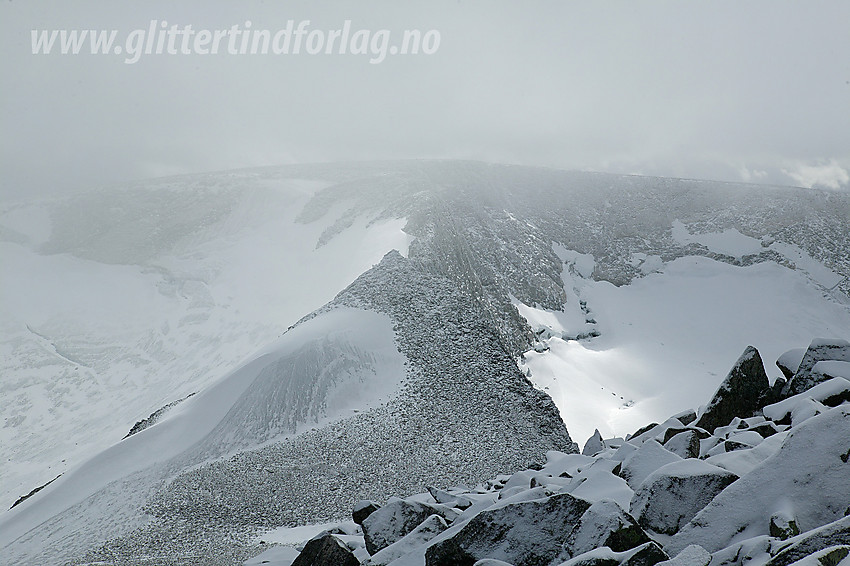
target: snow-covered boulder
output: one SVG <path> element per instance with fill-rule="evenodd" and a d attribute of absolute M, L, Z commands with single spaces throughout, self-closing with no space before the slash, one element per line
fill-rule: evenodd
<path fill-rule="evenodd" d="M 558 565 L 559 566 L 651 566 L 666 561 L 668 557 L 657 543 L 651 541 L 631 550 L 620 552 L 616 552 L 606 547 L 601 547 L 584 553 Z"/>
<path fill-rule="evenodd" d="M 448 527 L 444 519 L 438 515 L 431 515 L 403 538 L 384 548 L 371 557 L 365 564 L 369 566 L 384 566 L 403 556 L 408 554 L 417 548 L 425 544 L 447 529 Z"/>
<path fill-rule="evenodd" d="M 661 446 L 657 441 L 651 440 L 646 442 L 637 450 L 628 455 L 622 463 L 619 474 L 628 484 L 632 489 L 636 490 L 651 473 L 667 464 L 682 460 L 682 458 Z"/>
<path fill-rule="evenodd" d="M 661 533 L 671 535 L 675 533 L 711 501 L 714 497 L 738 478 L 735 474 L 700 460 L 689 459 L 670 463 L 650 474 L 636 492 L 631 504 L 631 511 L 642 527 Z"/>
<path fill-rule="evenodd" d="M 784 540 L 800 534 L 799 528 L 793 515 L 793 510 L 789 508 L 777 511 L 771 516 L 769 524 L 769 532 L 770 536 L 779 539 Z"/>
<path fill-rule="evenodd" d="M 398 541 L 411 532 L 433 514 L 441 515 L 447 522 L 453 521 L 458 515 L 457 511 L 442 505 L 433 505 L 417 501 L 404 500 L 397 498 L 391 498 L 387 504 L 371 513 L 362 523 L 366 548 L 370 555 L 374 555 L 381 550 Z"/>
<path fill-rule="evenodd" d="M 676 418 L 670 418 L 659 424 L 650 424 L 640 428 L 633 434 L 628 436 L 627 440 L 633 444 L 638 445 L 650 439 L 659 437 L 664 434 L 669 429 L 673 428 L 680 429 L 684 429 L 685 425 L 681 421 Z"/>
<path fill-rule="evenodd" d="M 380 505 L 376 502 L 368 500 L 360 500 L 353 506 L 352 515 L 353 520 L 356 524 L 361 525 L 365 519 L 375 511 L 380 508 Z"/>
<path fill-rule="evenodd" d="M 845 401 L 850 401 L 850 382 L 842 378 L 833 378 L 816 385 L 801 394 L 794 396 L 764 407 L 763 411 L 765 416 L 776 422 L 784 422 L 790 419 L 792 424 L 797 425 L 807 418 L 823 412 L 826 406 L 836 406 Z"/>
<path fill-rule="evenodd" d="M 813 367 L 812 371 L 823 376 L 827 379 L 839 377 L 850 381 L 850 362 L 837 360 L 824 360 L 816 363 Z"/>
<path fill-rule="evenodd" d="M 675 552 L 691 544 L 699 544 L 711 552 L 715 552 L 729 545 L 735 539 L 769 534 L 770 518 L 779 511 L 792 514 L 801 532 L 806 532 L 842 517 L 850 505 L 850 406 L 842 405 L 809 419 L 788 433 L 778 450 L 747 474 L 721 492 L 698 514 L 672 538 L 667 548 Z"/>
<path fill-rule="evenodd" d="M 564 546 L 565 558 L 576 556 L 600 547 L 607 547 L 616 552 L 622 552 L 636 547 L 651 540 L 637 523 L 633 517 L 623 511 L 615 502 L 603 500 L 593 503 L 580 519 L 578 524 L 569 535 Z"/>
<path fill-rule="evenodd" d="M 754 415 L 765 403 L 765 399 L 770 395 L 770 386 L 760 354 L 756 348 L 749 345 L 722 383 L 705 409 L 695 423 L 695 426 L 700 427 L 710 432 L 716 428 L 727 424 L 735 417 L 745 418 Z"/>
<path fill-rule="evenodd" d="M 788 380 L 782 391 L 782 396 L 787 397 L 798 394 L 811 388 L 827 378 L 822 374 L 812 371 L 818 362 L 832 360 L 850 362 L 850 342 L 838 339 L 816 339 L 810 345 L 800 363 L 799 367 L 792 378 Z"/>
<path fill-rule="evenodd" d="M 830 565 L 845 566 L 850 565 L 850 558 L 847 557 L 850 555 L 850 545 L 843 544 L 834 546 L 821 550 L 798 561 L 793 563 L 792 566 L 832 566 Z"/>
<path fill-rule="evenodd" d="M 687 409 L 673 416 L 672 418 L 679 420 L 682 424 L 687 426 L 695 421 L 697 417 L 697 415 L 695 411 L 691 409 Z"/>
<path fill-rule="evenodd" d="M 592 456 L 603 450 L 605 447 L 601 434 L 597 428 L 594 433 L 586 442 L 582 451 L 582 455 Z"/>
<path fill-rule="evenodd" d="M 838 545 L 844 545 L 850 543 L 850 515 L 841 519 L 804 533 L 785 541 L 766 566 L 788 566 L 816 553 L 821 550 Z"/>
<path fill-rule="evenodd" d="M 806 352 L 806 348 L 796 348 L 783 353 L 776 361 L 776 366 L 780 369 L 787 380 L 791 380 L 799 368 L 803 358 Z"/>
<path fill-rule="evenodd" d="M 698 545 L 692 545 L 687 547 L 673 558 L 669 560 L 658 563 L 658 566 L 708 566 L 712 559 L 712 555 L 705 549 Z"/>
<path fill-rule="evenodd" d="M 465 509 L 472 505 L 472 501 L 467 497 L 429 486 L 427 489 L 429 493 L 437 503 L 461 509 Z"/>
<path fill-rule="evenodd" d="M 479 513 L 451 537 L 433 543 L 426 551 L 426 566 L 472 565 L 478 560 L 489 558 L 505 561 L 516 566 L 534 566 L 548 563 L 557 557 L 570 533 L 591 504 L 569 494 L 557 494 L 547 498 L 521 502 L 498 504 Z"/>
<path fill-rule="evenodd" d="M 668 441 L 664 443 L 663 447 L 669 451 L 683 458 L 698 458 L 700 454 L 700 438 L 696 430 L 686 430 L 671 437 Z"/>
<path fill-rule="evenodd" d="M 360 562 L 344 542 L 332 534 L 325 532 L 308 541 L 301 552 L 292 563 L 292 566 L 359 566 Z"/>

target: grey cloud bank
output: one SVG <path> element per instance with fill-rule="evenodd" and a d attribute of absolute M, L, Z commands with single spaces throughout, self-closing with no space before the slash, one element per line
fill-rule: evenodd
<path fill-rule="evenodd" d="M 21 198 L 168 174 L 298 162 L 409 158 L 466 158 L 568 168 L 847 189 L 850 178 L 850 6 L 844 2 L 714 2 L 709 4 L 533 2 L 528 3 L 447 1 L 403 6 L 393 2 L 182 3 L 62 3 L 13 1 L 0 5 L 0 63 L 8 82 L 0 97 L 2 121 L 0 198 Z M 387 30 L 399 37 L 406 30 L 439 30 L 440 48 L 429 55 L 387 57 L 375 66 L 369 58 L 323 52 L 278 55 L 152 55 L 127 66 L 121 57 L 98 55 L 32 55 L 31 30 L 115 29 L 124 34 L 148 26 L 151 19 L 202 29 L 226 29 L 250 21 L 255 29 L 281 29 L 289 22 L 309 20 L 311 29 L 337 30 L 349 20 L 356 29 Z"/>

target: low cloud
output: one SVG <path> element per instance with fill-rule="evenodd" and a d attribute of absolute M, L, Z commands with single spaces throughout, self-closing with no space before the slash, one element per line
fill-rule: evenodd
<path fill-rule="evenodd" d="M 850 174 L 847 169 L 843 167 L 834 159 L 824 162 L 813 165 L 807 164 L 797 164 L 794 168 L 788 169 L 783 168 L 782 172 L 786 175 L 791 178 L 800 186 L 808 188 L 812 188 L 816 186 L 835 190 L 839 190 L 846 187 L 850 181 Z"/>
<path fill-rule="evenodd" d="M 738 170 L 740 176 L 743 181 L 748 182 L 760 182 L 764 180 L 768 177 L 767 171 L 759 169 L 750 169 L 745 166 L 741 166 Z"/>

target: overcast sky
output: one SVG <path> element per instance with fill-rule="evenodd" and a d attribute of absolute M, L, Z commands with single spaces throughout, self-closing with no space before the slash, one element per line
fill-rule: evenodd
<path fill-rule="evenodd" d="M 576 169 L 848 188 L 850 163 L 850 2 L 717 1 L 713 2 L 563 2 L 429 1 L 410 6 L 408 2 L 182 2 L 180 7 L 149 1 L 53 2 L 4 0 L 0 5 L 0 62 L 2 66 L 2 198 L 17 198 L 171 174 L 301 162 L 401 158 L 465 158 Z M 252 30 L 285 28 L 288 20 L 310 20 L 308 30 L 334 30 L 350 19 L 353 30 L 391 30 L 391 45 L 408 29 L 439 31 L 439 47 L 433 54 L 387 56 L 380 64 L 370 64 L 370 54 L 144 55 L 134 64 L 125 64 L 125 55 L 32 55 L 31 29 L 116 29 L 120 45 L 134 29 L 148 29 L 151 19 L 199 29 L 227 29 L 251 21 Z"/>

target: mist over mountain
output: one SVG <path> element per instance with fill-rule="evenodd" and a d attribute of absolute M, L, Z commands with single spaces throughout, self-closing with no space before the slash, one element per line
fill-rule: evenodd
<path fill-rule="evenodd" d="M 477 484 L 506 473 L 544 465 L 551 450 L 570 455 L 598 428 L 600 441 L 628 434 L 709 400 L 748 343 L 762 353 L 771 385 L 784 378 L 772 361 L 817 337 L 850 337 L 850 193 L 679 179 L 626 176 L 454 161 L 409 161 L 288 166 L 159 179 L 58 199 L 6 204 L 0 211 L 0 257 L 4 268 L 1 324 L 3 352 L 2 503 L 7 507 L 38 486 L 59 478 L 0 516 L 2 563 L 178 563 L 202 556 L 202 563 L 237 564 L 260 551 L 262 535 L 276 528 L 343 520 L 357 501 Z"/>

